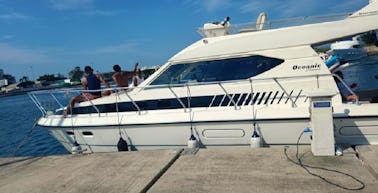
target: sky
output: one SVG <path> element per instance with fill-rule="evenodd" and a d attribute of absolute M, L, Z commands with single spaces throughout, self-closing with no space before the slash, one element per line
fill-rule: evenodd
<path fill-rule="evenodd" d="M 78 65 L 82 70 L 87 64 L 100 72 L 111 72 L 113 64 L 119 64 L 123 70 L 132 70 L 134 63 L 139 61 L 140 67 L 162 65 L 172 56 L 187 46 L 202 38 L 195 30 L 207 22 L 220 21 L 229 15 L 231 24 L 255 22 L 259 13 L 263 11 L 267 13 L 268 20 L 277 20 L 294 17 L 354 12 L 368 3 L 368 0 L 213 0 L 140 0 L 136 1 L 128 0 L 0 0 L 0 69 L 3 69 L 4 73 L 14 75 L 18 81 L 22 76 L 28 76 L 32 81 L 45 74 L 60 74 L 68 76 L 68 72 Z"/>

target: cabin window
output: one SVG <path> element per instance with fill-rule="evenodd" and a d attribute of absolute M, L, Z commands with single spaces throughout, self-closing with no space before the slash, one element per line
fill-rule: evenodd
<path fill-rule="evenodd" d="M 200 82 L 207 82 L 222 81 L 237 80 L 246 79 L 257 75 L 269 70 L 278 65 L 284 62 L 284 60 L 275 58 L 271 58 L 262 56 L 251 56 L 249 57 L 237 58 L 218 60 L 206 61 L 191 63 L 175 64 L 171 66 L 166 70 L 156 79 L 150 85 L 175 84 L 180 84 Z"/>

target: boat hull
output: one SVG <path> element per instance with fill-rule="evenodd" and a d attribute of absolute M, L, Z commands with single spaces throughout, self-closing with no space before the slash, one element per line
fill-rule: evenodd
<path fill-rule="evenodd" d="M 189 138 L 191 134 L 191 123 L 176 123 L 172 124 L 161 124 L 134 126 L 106 126 L 65 128 L 48 128 L 49 132 L 70 152 L 75 140 L 79 143 L 86 153 L 99 152 L 107 152 L 118 151 L 117 146 L 120 136 L 127 141 L 130 150 L 153 149 L 160 149 L 186 147 Z M 221 147 L 240 146 L 249 146 L 252 133 L 254 129 L 254 125 L 252 120 L 237 121 L 233 120 L 231 121 L 203 122 L 197 122 L 192 124 L 192 132 L 200 142 L 200 147 L 205 148 Z M 355 118 L 335 118 L 334 122 L 335 126 L 335 141 L 342 144 L 357 145 L 378 144 L 378 117 L 357 117 Z M 276 120 L 261 120 L 256 122 L 256 129 L 261 135 L 264 146 L 279 145 L 294 145 L 298 143 L 298 138 L 303 131 L 309 124 L 309 119 L 305 118 L 296 119 Z M 298 144 L 311 144 L 310 140 L 311 132 L 304 134 Z"/>

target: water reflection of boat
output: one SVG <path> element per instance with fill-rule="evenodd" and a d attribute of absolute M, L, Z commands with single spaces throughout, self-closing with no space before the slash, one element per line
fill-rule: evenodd
<path fill-rule="evenodd" d="M 331 44 L 331 50 L 327 53 L 331 55 L 336 55 L 340 57 L 342 60 L 347 61 L 351 61 L 360 59 L 367 56 L 367 52 L 364 50 L 362 40 L 361 42 L 361 38 L 359 35 L 357 36 L 352 37 L 352 40 L 349 40 L 339 41 Z"/>
<path fill-rule="evenodd" d="M 196 136 L 202 147 L 237 146 L 248 146 L 253 132 L 258 131 L 267 145 L 284 144 L 296 144 L 300 133 L 309 125 L 310 118 L 309 107 L 309 97 L 314 90 L 325 90 L 335 94 L 332 98 L 334 135 L 337 143 L 360 144 L 378 144 L 378 104 L 361 103 L 349 104 L 343 103 L 341 95 L 333 77 L 325 64 L 313 49 L 312 45 L 333 41 L 342 37 L 351 36 L 378 28 L 378 3 L 375 1 L 356 13 L 343 17 L 339 20 L 314 23 L 312 21 L 325 17 L 314 18 L 306 17 L 311 23 L 275 29 L 270 29 L 273 23 L 266 23 L 263 30 L 243 30 L 241 34 L 237 28 L 246 29 L 246 25 L 211 25 L 211 29 L 217 33 L 202 33 L 205 37 L 175 55 L 164 65 L 140 85 L 132 90 L 115 93 L 109 96 L 78 104 L 73 108 L 73 113 L 62 120 L 59 108 L 63 108 L 58 96 L 48 92 L 34 92 L 29 94 L 44 115 L 39 119 L 38 125 L 44 127 L 70 151 L 76 142 L 89 152 L 117 151 L 117 143 L 121 137 L 126 140 L 129 146 L 137 149 L 185 147 L 190 135 Z M 57 107 L 45 106 L 39 101 L 51 97 L 60 105 Z M 309 136 L 299 143 L 310 143 Z M 330 105 L 321 102 L 319 108 Z M 201 33 L 210 29 L 200 29 Z"/>

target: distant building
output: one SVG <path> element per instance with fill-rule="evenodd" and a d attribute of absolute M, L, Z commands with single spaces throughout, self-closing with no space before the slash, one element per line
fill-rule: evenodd
<path fill-rule="evenodd" d="M 3 69 L 0 69 L 0 87 L 3 87 L 8 85 L 8 80 L 6 79 L 4 79 L 4 74 Z"/>
<path fill-rule="evenodd" d="M 8 85 L 8 80 L 6 79 L 0 79 L 0 87 L 3 87 Z"/>
<path fill-rule="evenodd" d="M 145 79 L 151 75 L 161 67 L 158 65 L 155 66 L 146 67 L 142 67 L 141 69 L 142 73 Z"/>

